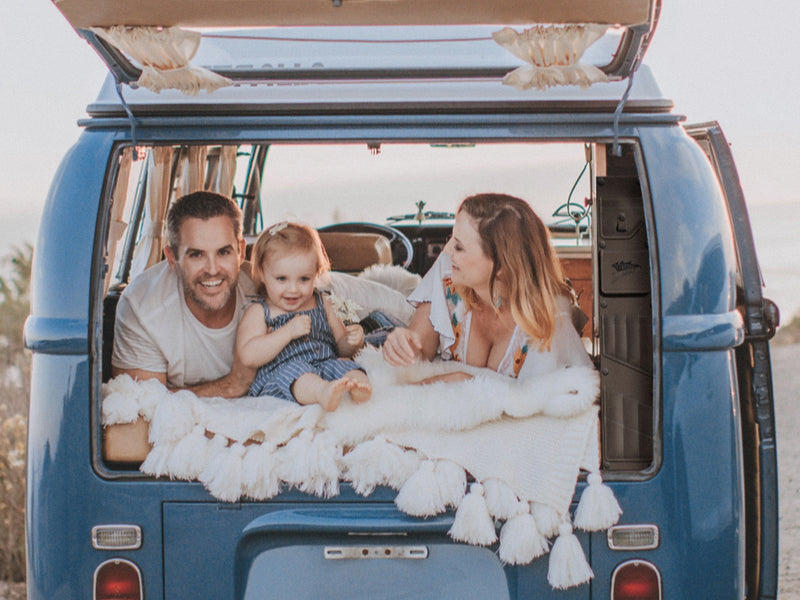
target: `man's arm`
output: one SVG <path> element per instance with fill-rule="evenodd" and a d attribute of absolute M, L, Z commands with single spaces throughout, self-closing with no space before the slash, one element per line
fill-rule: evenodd
<path fill-rule="evenodd" d="M 216 380 L 182 388 L 168 385 L 166 373 L 161 373 L 138 369 L 123 369 L 112 366 L 112 376 L 115 377 L 119 375 L 126 374 L 137 380 L 155 379 L 166 386 L 173 392 L 182 389 L 186 389 L 202 397 L 213 397 L 238 398 L 246 395 L 255 377 L 257 369 L 251 369 L 244 366 L 241 362 L 234 358 L 234 362 L 230 373 Z"/>

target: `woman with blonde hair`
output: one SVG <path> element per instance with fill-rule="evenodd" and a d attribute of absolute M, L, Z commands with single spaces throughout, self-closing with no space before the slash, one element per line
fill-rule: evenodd
<path fill-rule="evenodd" d="M 488 193 L 466 197 L 457 211 L 452 235 L 440 257 L 408 300 L 417 307 L 408 328 L 397 328 L 389 334 L 382 350 L 384 358 L 392 365 L 406 366 L 421 360 L 430 360 L 437 355 L 478 367 L 486 367 L 510 377 L 526 377 L 547 372 L 564 365 L 585 365 L 591 363 L 571 320 L 571 292 L 551 244 L 548 229 L 525 201 L 509 195 Z M 464 372 L 454 372 L 428 379 L 424 382 L 465 380 L 472 376 Z"/>

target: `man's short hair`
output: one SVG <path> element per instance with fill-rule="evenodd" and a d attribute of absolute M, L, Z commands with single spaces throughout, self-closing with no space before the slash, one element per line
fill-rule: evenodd
<path fill-rule="evenodd" d="M 173 251 L 177 254 L 180 241 L 180 227 L 187 218 L 197 218 L 205 220 L 220 216 L 228 216 L 231 220 L 234 233 L 238 242 L 242 236 L 242 213 L 235 201 L 223 195 L 207 191 L 199 191 L 184 196 L 176 200 L 170 208 L 167 219 L 168 242 Z"/>

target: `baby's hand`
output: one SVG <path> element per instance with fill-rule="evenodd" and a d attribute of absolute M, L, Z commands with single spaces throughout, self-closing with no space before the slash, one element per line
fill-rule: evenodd
<path fill-rule="evenodd" d="M 362 327 L 358 324 L 351 324 L 346 326 L 345 327 L 347 344 L 355 348 L 361 348 L 364 344 L 364 332 Z"/>
<path fill-rule="evenodd" d="M 311 329 L 311 319 L 309 315 L 302 314 L 300 315 L 296 315 L 290 319 L 286 326 L 291 334 L 293 340 L 309 334 Z"/>

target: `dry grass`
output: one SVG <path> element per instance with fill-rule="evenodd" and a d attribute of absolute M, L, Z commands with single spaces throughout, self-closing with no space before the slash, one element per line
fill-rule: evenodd
<path fill-rule="evenodd" d="M 32 249 L 27 247 L 15 251 L 9 256 L 0 259 L 5 270 L 10 270 L 11 276 L 0 276 L 0 580 L 7 582 L 20 582 L 25 580 L 25 488 L 27 419 L 30 390 L 30 354 L 23 349 L 22 332 L 24 320 L 29 310 L 29 290 Z"/>

